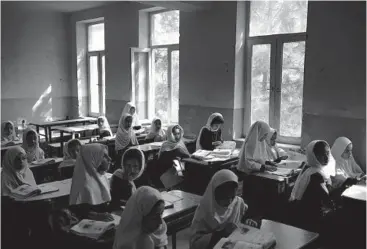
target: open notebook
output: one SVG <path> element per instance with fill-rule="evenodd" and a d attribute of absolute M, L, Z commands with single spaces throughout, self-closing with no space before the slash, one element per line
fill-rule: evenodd
<path fill-rule="evenodd" d="M 114 229 L 120 222 L 121 217 L 114 214 L 110 214 L 113 216 L 114 220 L 109 222 L 101 221 L 97 221 L 88 219 L 84 219 L 82 220 L 77 224 L 72 227 L 70 231 L 75 234 L 81 236 L 97 240 L 106 233 Z"/>
<path fill-rule="evenodd" d="M 276 239 L 273 233 L 269 232 L 264 232 L 259 229 L 246 225 L 242 225 L 234 231 L 228 238 L 222 238 L 216 245 L 213 249 L 268 249 L 273 248 L 276 243 Z"/>
<path fill-rule="evenodd" d="M 43 184 L 36 186 L 26 185 L 22 185 L 11 191 L 10 196 L 16 199 L 24 199 L 42 194 L 44 194 L 58 191 L 59 189 L 56 187 L 52 186 L 48 184 Z"/>

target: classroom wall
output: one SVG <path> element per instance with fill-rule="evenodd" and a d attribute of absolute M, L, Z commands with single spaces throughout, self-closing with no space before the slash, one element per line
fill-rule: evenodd
<path fill-rule="evenodd" d="M 205 125 L 210 114 L 214 112 L 219 112 L 223 114 L 225 122 L 223 129 L 223 137 L 231 140 L 233 133 L 234 99 L 235 65 L 236 27 L 237 2 L 212 2 L 210 10 L 205 10 L 194 12 L 180 12 L 180 90 L 179 121 L 186 133 L 193 133 L 198 134 L 202 126 Z"/>
<path fill-rule="evenodd" d="M 348 136 L 353 142 L 356 161 L 362 164 L 365 169 L 366 162 L 366 6 L 365 2 L 309 2 L 305 66 L 304 101 L 302 136 L 302 146 L 306 145 L 313 139 L 325 139 L 331 145 L 338 136 Z"/>
<path fill-rule="evenodd" d="M 50 118 L 65 118 L 69 113 L 69 106 L 71 93 L 70 72 L 69 62 L 70 54 L 70 34 L 68 30 L 68 18 L 65 14 L 47 11 L 42 11 L 35 8 L 30 8 L 22 2 L 1 2 L 1 120 L 15 120 L 20 117 L 24 118 L 28 121 L 43 120 Z"/>

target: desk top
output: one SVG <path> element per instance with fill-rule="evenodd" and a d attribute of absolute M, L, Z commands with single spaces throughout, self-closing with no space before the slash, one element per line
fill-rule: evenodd
<path fill-rule="evenodd" d="M 91 125 L 75 126 L 71 126 L 67 127 L 61 126 L 57 126 L 53 127 L 54 130 L 58 130 L 63 132 L 72 133 L 77 133 L 87 131 L 92 131 L 98 129 L 98 125 L 96 124 L 89 124 Z"/>
<path fill-rule="evenodd" d="M 50 126 L 65 125 L 77 123 L 90 122 L 97 122 L 97 118 L 89 117 L 82 117 L 84 118 L 73 119 L 57 121 L 45 122 L 41 122 L 34 121 L 36 122 L 31 122 L 30 125 L 41 126 L 45 126 L 43 127 Z"/>
<path fill-rule="evenodd" d="M 342 197 L 348 198 L 352 199 L 366 202 L 367 188 L 365 183 L 366 182 L 355 185 L 354 185 L 348 188 L 343 192 Z"/>
<path fill-rule="evenodd" d="M 155 142 L 151 143 L 148 143 L 140 145 L 130 147 L 133 148 L 137 148 L 143 151 L 144 152 L 146 152 L 159 151 L 163 143 L 164 142 Z"/>
<path fill-rule="evenodd" d="M 276 238 L 276 244 L 274 249 L 298 249 L 303 248 L 307 245 L 314 241 L 318 238 L 319 234 L 291 226 L 273 221 L 269 220 L 262 220 L 262 224 L 260 229 L 265 232 L 272 232 Z"/>
<path fill-rule="evenodd" d="M 195 164 L 201 166 L 217 166 L 229 163 L 234 163 L 238 162 L 239 158 L 238 157 L 235 157 L 221 161 L 209 161 L 211 162 L 196 159 L 194 158 L 186 158 L 182 159 L 183 162 Z"/>
<path fill-rule="evenodd" d="M 199 204 L 201 199 L 201 196 L 189 193 L 179 190 L 173 190 L 168 192 L 168 193 L 182 198 L 184 198 L 180 200 L 173 203 L 174 207 L 172 208 L 165 209 L 162 216 L 165 220 L 168 220 L 181 213 L 187 211 L 193 208 L 193 212 Z"/>
<path fill-rule="evenodd" d="M 29 168 L 32 169 L 43 167 L 48 167 L 46 166 L 53 167 L 58 167 L 58 166 L 63 160 L 63 158 L 47 158 L 44 160 L 54 160 L 54 161 L 42 163 L 39 164 L 35 163 L 29 163 Z"/>

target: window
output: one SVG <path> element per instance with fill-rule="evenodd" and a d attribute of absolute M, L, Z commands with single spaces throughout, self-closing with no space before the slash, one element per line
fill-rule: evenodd
<path fill-rule="evenodd" d="M 246 104 L 250 106 L 249 111 L 245 114 L 245 118 L 251 118 L 251 124 L 258 120 L 266 121 L 272 127 L 278 130 L 278 137 L 280 141 L 294 143 L 300 143 L 302 124 L 302 108 L 305 46 L 307 19 L 307 2 L 303 1 L 255 1 L 253 2 L 247 2 L 249 17 L 247 21 L 248 25 L 247 43 L 247 84 L 250 84 L 251 94 L 251 99 L 246 100 Z"/>
<path fill-rule="evenodd" d="M 132 100 L 136 105 L 139 118 L 144 119 L 151 119 L 155 116 L 160 118 L 165 123 L 178 123 L 179 99 L 179 10 L 163 11 L 151 12 L 149 17 L 150 23 L 150 48 L 132 48 L 131 58 L 132 74 Z"/>
<path fill-rule="evenodd" d="M 105 112 L 105 52 L 104 27 L 104 23 L 92 23 L 87 26 L 88 37 L 87 35 L 88 45 L 88 68 L 87 66 L 88 72 L 89 98 L 89 113 L 94 116 L 99 115 L 103 115 Z"/>

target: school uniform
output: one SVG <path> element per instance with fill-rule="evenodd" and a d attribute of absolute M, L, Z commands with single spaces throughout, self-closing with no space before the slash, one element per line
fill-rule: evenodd
<path fill-rule="evenodd" d="M 28 163 L 32 163 L 31 162 L 40 160 L 45 159 L 45 155 L 43 150 L 40 148 L 39 143 L 39 137 L 36 131 L 30 128 L 27 128 L 23 133 L 23 141 L 22 146 L 25 151 L 27 155 L 27 159 Z M 26 138 L 29 132 L 34 132 L 36 135 L 36 143 L 35 145 L 30 147 L 27 143 Z"/>
<path fill-rule="evenodd" d="M 208 119 L 206 126 L 202 127 L 199 133 L 196 144 L 196 150 L 202 149 L 203 150 L 213 150 L 217 147 L 212 144 L 212 143 L 218 141 L 223 142 L 222 136 L 222 132 L 220 128 L 217 130 L 212 130 L 211 126 L 214 119 L 219 117 L 219 118 L 223 119 L 223 116 L 219 113 L 212 113 Z"/>
<path fill-rule="evenodd" d="M 167 235 L 167 226 L 163 219 L 161 220 L 161 224 L 157 230 L 150 234 L 143 232 L 142 225 L 143 217 L 150 213 L 155 204 L 159 201 L 163 201 L 160 192 L 153 188 L 146 186 L 142 186 L 132 195 L 128 201 L 125 209 L 121 216 L 120 224 L 118 226 L 115 234 L 115 238 L 113 246 L 113 249 L 154 249 L 157 247 L 167 246 L 168 242 Z"/>
<path fill-rule="evenodd" d="M 101 126 L 99 126 L 99 134 L 100 138 L 112 136 L 113 135 L 108 121 L 106 117 L 105 116 L 101 116 L 97 118 L 99 119 L 97 120 L 102 119 L 103 119 L 103 125 Z"/>
<path fill-rule="evenodd" d="M 1 124 L 1 142 L 11 142 L 19 139 L 18 138 L 16 135 L 14 124 L 12 121 L 6 121 Z M 5 133 L 5 129 L 7 124 L 11 125 L 13 128 L 13 130 L 11 134 L 7 134 Z"/>
<path fill-rule="evenodd" d="M 58 167 L 59 174 L 65 179 L 72 178 L 74 170 L 75 165 L 76 163 L 76 159 L 72 158 L 71 154 L 69 152 L 69 144 L 71 140 L 64 145 L 63 152 L 63 160 Z"/>
<path fill-rule="evenodd" d="M 166 140 L 166 135 L 165 131 L 161 128 L 158 130 L 157 130 L 155 122 L 158 120 L 161 121 L 159 118 L 154 118 L 151 124 L 150 130 L 145 139 L 146 141 L 151 142 L 160 142 Z"/>

